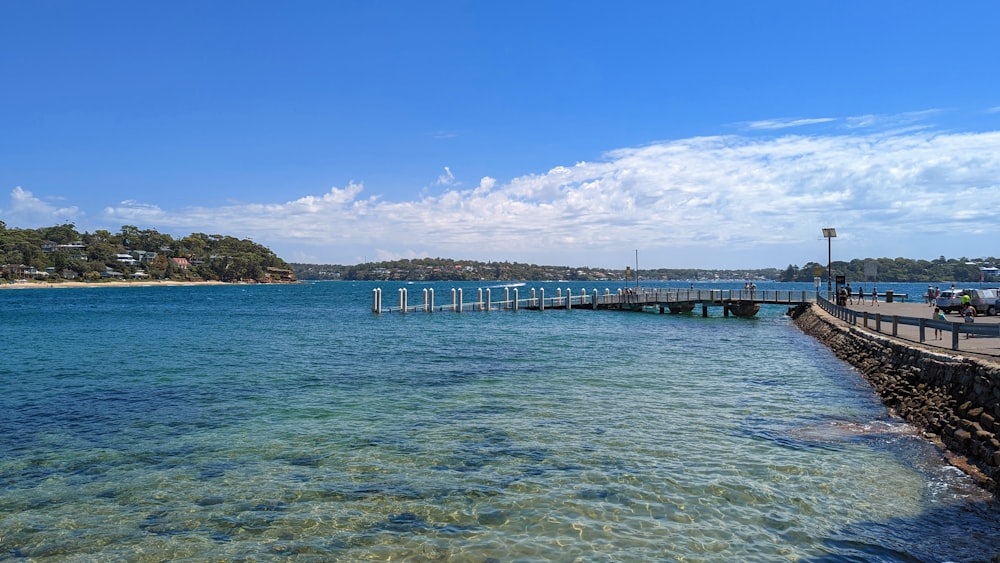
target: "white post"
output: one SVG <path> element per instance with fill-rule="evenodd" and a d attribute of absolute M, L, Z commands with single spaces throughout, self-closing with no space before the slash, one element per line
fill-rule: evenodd
<path fill-rule="evenodd" d="M 545 306 L 545 297 L 544 288 L 540 288 L 539 291 L 540 298 L 539 303 L 539 308 L 540 310 L 544 310 Z"/>
<path fill-rule="evenodd" d="M 486 291 L 486 309 L 488 312 L 491 308 L 491 289 L 487 288 Z"/>
<path fill-rule="evenodd" d="M 510 302 L 510 289 L 509 287 L 504 289 L 505 293 L 504 299 L 506 308 L 512 308 Z"/>
<path fill-rule="evenodd" d="M 456 289 L 453 288 L 451 291 L 452 295 L 452 310 L 456 312 Z"/>
<path fill-rule="evenodd" d="M 593 291 L 593 297 L 592 308 L 595 310 L 599 309 L 598 308 L 598 303 L 599 299 L 598 290 L 595 288 Z"/>
<path fill-rule="evenodd" d="M 372 312 L 378 314 L 382 313 L 379 304 L 379 295 L 380 289 L 376 287 L 373 291 Z"/>
<path fill-rule="evenodd" d="M 459 288 L 458 291 L 458 299 L 457 304 L 458 302 L 457 312 L 462 312 L 463 304 L 463 289 Z"/>
<path fill-rule="evenodd" d="M 407 312 L 406 299 L 406 288 L 399 288 L 399 300 L 400 312 L 405 313 Z"/>
<path fill-rule="evenodd" d="M 423 306 L 422 308 L 424 312 L 428 312 L 428 289 L 424 288 L 422 292 L 423 294 Z"/>
<path fill-rule="evenodd" d="M 477 304 L 478 310 L 482 310 L 483 306 L 483 290 L 482 288 L 478 288 L 478 295 Z"/>
<path fill-rule="evenodd" d="M 428 290 L 429 300 L 429 311 L 433 311 L 434 307 L 434 290 L 435 289 L 431 288 Z"/>
<path fill-rule="evenodd" d="M 516 310 L 518 309 L 519 291 L 517 288 L 514 288 L 514 296 L 512 309 Z"/>

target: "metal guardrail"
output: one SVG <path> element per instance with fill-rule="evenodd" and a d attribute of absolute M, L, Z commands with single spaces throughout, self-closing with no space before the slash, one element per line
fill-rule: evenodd
<path fill-rule="evenodd" d="M 852 325 L 861 325 L 876 332 L 898 337 L 898 325 L 918 327 L 919 342 L 926 342 L 926 329 L 936 329 L 949 332 L 951 336 L 951 349 L 955 351 L 959 350 L 960 333 L 970 336 L 993 337 L 1000 337 L 1000 324 L 982 324 L 934 320 L 934 319 L 893 315 L 886 315 L 864 311 L 856 311 L 836 304 L 818 295 L 817 302 L 824 311 Z M 883 324 L 888 330 L 883 331 Z"/>

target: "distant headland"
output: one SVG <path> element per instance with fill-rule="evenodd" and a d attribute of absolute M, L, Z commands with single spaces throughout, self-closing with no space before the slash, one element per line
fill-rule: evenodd
<path fill-rule="evenodd" d="M 621 281 L 634 278 L 636 272 L 623 269 L 540 265 L 514 262 L 488 262 L 439 258 L 424 258 L 374 262 L 352 265 L 289 264 L 299 280 L 438 281 Z M 945 281 L 962 282 L 999 281 L 997 265 L 1000 260 L 991 257 L 974 259 L 962 258 L 950 259 L 943 257 L 933 260 L 896 258 L 860 259 L 832 262 L 832 270 L 837 275 L 845 275 L 848 281 L 872 279 L 872 271 L 879 282 L 918 282 L 939 283 Z M 740 269 L 644 268 L 638 270 L 639 279 L 665 281 L 764 280 L 782 282 L 813 282 L 819 270 L 824 277 L 828 265 L 808 262 L 802 266 L 790 265 L 784 268 Z"/>
<path fill-rule="evenodd" d="M 68 224 L 39 229 L 10 229 L 0 220 L 0 287 L 32 285 L 68 287 L 110 285 L 148 285 L 233 283 L 288 283 L 296 281 L 295 273 L 288 264 L 268 248 L 250 240 L 215 234 L 194 233 L 178 240 L 152 229 L 141 229 L 125 224 L 118 233 L 98 229 L 93 233 L 77 231 L 74 225 Z"/>

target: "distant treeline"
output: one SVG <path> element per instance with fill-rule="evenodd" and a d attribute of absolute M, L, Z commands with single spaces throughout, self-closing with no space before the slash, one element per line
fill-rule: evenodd
<path fill-rule="evenodd" d="M 513 262 L 486 262 L 437 258 L 423 258 L 376 262 L 353 265 L 290 264 L 298 279 L 323 280 L 476 281 L 480 280 L 495 281 L 529 280 L 538 281 L 569 280 L 574 281 L 624 281 L 627 272 L 622 269 L 536 265 Z M 849 262 L 833 261 L 832 266 L 834 275 L 845 275 L 848 281 L 927 282 L 977 282 L 983 274 L 981 267 L 991 267 L 999 261 L 994 258 L 971 259 L 965 258 L 951 259 L 941 258 L 932 261 L 901 258 L 855 259 Z M 746 270 L 720 269 L 678 269 L 674 268 L 640 269 L 639 279 L 680 280 L 750 279 L 795 282 L 812 282 L 818 268 L 824 280 L 826 276 L 826 265 L 812 262 L 799 266 L 789 264 L 785 269 L 773 268 Z M 635 272 L 629 272 L 629 278 L 634 279 Z"/>
<path fill-rule="evenodd" d="M 92 233 L 77 231 L 73 223 L 37 229 L 9 228 L 0 220 L 0 276 L 11 278 L 42 277 L 48 278 L 96 280 L 109 277 L 148 277 L 162 279 L 220 281 L 264 280 L 273 281 L 290 279 L 267 268 L 290 270 L 290 266 L 266 247 L 251 241 L 223 235 L 195 233 L 180 239 L 149 229 L 126 225 L 117 232 L 98 230 Z"/>

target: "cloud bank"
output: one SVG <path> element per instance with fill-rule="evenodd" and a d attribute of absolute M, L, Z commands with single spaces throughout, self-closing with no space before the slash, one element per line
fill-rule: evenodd
<path fill-rule="evenodd" d="M 58 205 L 59 199 L 45 199 L 37 197 L 31 192 L 19 186 L 15 186 L 10 194 L 10 204 L 6 209 L 0 208 L 0 218 L 12 226 L 20 225 L 34 227 L 58 225 L 78 220 L 83 216 L 83 212 L 76 206 Z"/>
<path fill-rule="evenodd" d="M 918 130 L 867 135 L 749 137 L 745 136 L 696 137 L 610 151 L 598 162 L 581 162 L 501 182 L 489 177 L 464 182 L 450 166 L 436 183 L 446 190 L 433 196 L 415 187 L 415 199 L 390 202 L 357 183 L 288 201 L 164 210 L 154 202 L 125 201 L 99 211 L 101 227 L 115 230 L 125 223 L 172 233 L 207 232 L 254 238 L 291 262 L 356 263 L 365 260 L 433 256 L 472 259 L 618 267 L 630 264 L 637 249 L 645 267 L 774 268 L 826 259 L 826 243 L 819 230 L 823 227 L 838 228 L 834 259 L 889 257 L 925 258 L 1000 255 L 1000 248 L 993 244 L 1000 208 L 989 196 L 1000 192 L 1000 132 L 942 133 Z M 82 217 L 80 209 L 47 203 L 17 186 L 11 194 L 11 208 L 1 211 L 11 226 L 30 218 L 40 227 Z"/>

